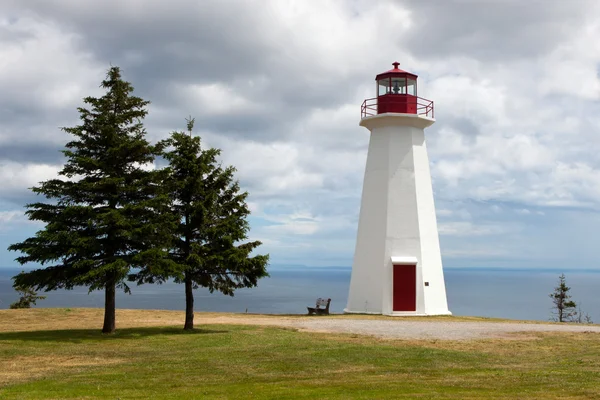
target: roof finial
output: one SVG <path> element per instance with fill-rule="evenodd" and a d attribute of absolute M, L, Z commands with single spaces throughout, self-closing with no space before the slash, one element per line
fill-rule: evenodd
<path fill-rule="evenodd" d="M 395 69 L 399 69 L 398 68 L 400 64 L 400 63 L 396 61 L 397 62 L 392 63 L 392 65 L 393 65 Z"/>

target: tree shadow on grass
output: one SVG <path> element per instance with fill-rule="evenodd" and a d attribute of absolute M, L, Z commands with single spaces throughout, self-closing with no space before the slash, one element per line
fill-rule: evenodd
<path fill-rule="evenodd" d="M 138 328 L 126 328 L 118 329 L 114 334 L 104 334 L 98 329 L 76 329 L 54 330 L 27 331 L 17 332 L 4 332 L 0 333 L 0 343 L 4 341 L 62 342 L 79 343 L 85 341 L 119 340 L 124 339 L 136 339 L 153 336 L 194 335 L 219 334 L 226 334 L 231 331 L 225 330 L 203 329 L 195 329 L 191 331 L 184 331 L 183 329 L 174 327 L 142 327 Z"/>

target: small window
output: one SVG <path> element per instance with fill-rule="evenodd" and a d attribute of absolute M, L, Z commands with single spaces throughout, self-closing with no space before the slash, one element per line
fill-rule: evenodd
<path fill-rule="evenodd" d="M 410 79 L 409 77 L 408 81 L 407 90 L 407 94 L 415 96 L 417 95 L 417 83 L 415 79 Z"/>
<path fill-rule="evenodd" d="M 390 89 L 389 84 L 390 86 L 390 81 L 388 77 L 387 79 L 383 79 L 378 81 L 378 96 L 384 95 L 390 93 Z"/>

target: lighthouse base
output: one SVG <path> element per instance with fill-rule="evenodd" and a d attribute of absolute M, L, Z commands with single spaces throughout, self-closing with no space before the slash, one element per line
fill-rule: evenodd
<path fill-rule="evenodd" d="M 389 313 L 377 312 L 355 311 L 344 309 L 344 314 L 369 315 L 382 315 L 394 317 L 408 317 L 415 316 L 413 317 L 426 316 L 445 316 L 443 315 L 449 316 L 453 314 L 449 311 L 444 311 L 437 313 L 410 312 L 397 312 L 399 311 Z"/>

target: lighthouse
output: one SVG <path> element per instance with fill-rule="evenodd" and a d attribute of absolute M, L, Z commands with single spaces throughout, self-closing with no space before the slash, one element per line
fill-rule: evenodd
<path fill-rule="evenodd" d="M 417 90 L 417 75 L 400 69 L 398 62 L 393 62 L 393 69 L 376 76 L 376 97 L 364 101 L 361 107 L 360 125 L 371 131 L 362 194 L 358 229 L 347 305 L 344 311 L 348 313 L 364 313 L 397 316 L 438 315 L 449 315 L 441 257 L 428 156 L 426 146 L 424 130 L 435 122 L 433 102 L 419 97 Z"/>

